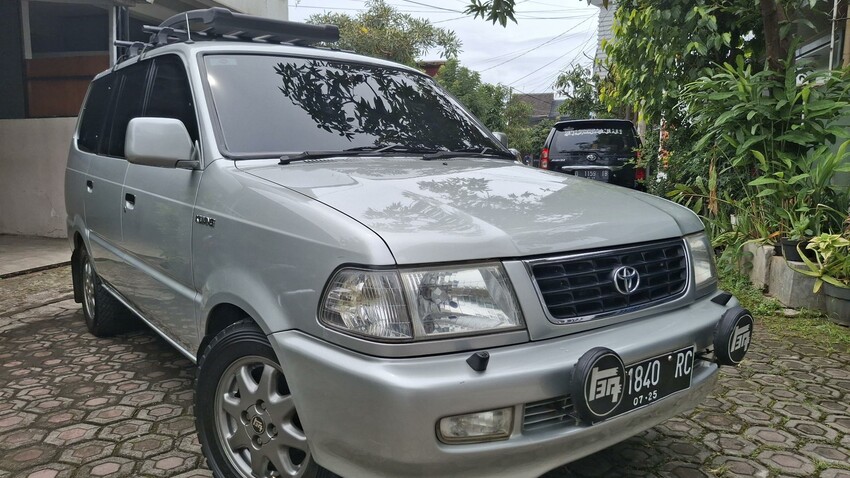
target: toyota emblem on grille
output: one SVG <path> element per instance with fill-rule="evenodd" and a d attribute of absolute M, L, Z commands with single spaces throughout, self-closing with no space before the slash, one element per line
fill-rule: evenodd
<path fill-rule="evenodd" d="M 591 153 L 586 156 L 586 160 L 593 162 L 597 160 L 598 158 L 596 154 L 595 153 Z"/>
<path fill-rule="evenodd" d="M 628 266 L 623 266 L 616 269 L 613 274 L 613 279 L 614 285 L 618 292 L 624 295 L 628 295 L 636 291 L 640 282 L 640 276 L 638 272 L 635 268 Z"/>

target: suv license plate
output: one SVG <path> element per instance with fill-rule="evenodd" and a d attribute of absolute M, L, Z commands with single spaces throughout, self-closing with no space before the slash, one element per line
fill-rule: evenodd
<path fill-rule="evenodd" d="M 689 388 L 691 384 L 694 360 L 694 347 L 692 346 L 652 358 L 626 367 L 626 388 L 623 402 L 615 415 L 627 412 L 647 405 L 672 394 Z"/>
<path fill-rule="evenodd" d="M 576 176 L 595 180 L 608 182 L 609 178 L 609 169 L 577 169 L 574 173 Z"/>

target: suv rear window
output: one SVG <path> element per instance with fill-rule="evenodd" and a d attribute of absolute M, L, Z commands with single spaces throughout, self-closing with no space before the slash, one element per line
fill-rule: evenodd
<path fill-rule="evenodd" d="M 328 60 L 261 55 L 217 55 L 204 56 L 206 76 L 216 112 L 225 149 L 231 157 L 259 157 L 314 150 L 334 150 L 396 144 L 408 147 L 429 149 L 498 148 L 478 123 L 426 76 L 400 69 Z"/>
<path fill-rule="evenodd" d="M 557 152 L 594 151 L 600 151 L 618 153 L 631 153 L 637 146 L 634 132 L 631 126 L 621 123 L 604 123 L 600 124 L 583 124 L 558 126 L 554 136 L 552 149 Z"/>

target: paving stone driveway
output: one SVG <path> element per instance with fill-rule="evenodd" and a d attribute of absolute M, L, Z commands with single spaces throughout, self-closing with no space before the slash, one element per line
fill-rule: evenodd
<path fill-rule="evenodd" d="M 0 281 L 0 477 L 177 476 L 209 476 L 199 451 L 192 417 L 192 385 L 195 367 L 151 332 L 144 329 L 112 339 L 96 339 L 86 332 L 80 307 L 70 299 L 69 268 L 61 268 Z M 718 390 L 700 408 L 599 453 L 546 474 L 545 478 L 580 476 L 795 476 L 831 478 L 850 477 L 850 350 L 828 350 L 817 344 L 782 341 L 762 330 L 757 333 L 750 354 L 740 369 L 725 369 Z"/>

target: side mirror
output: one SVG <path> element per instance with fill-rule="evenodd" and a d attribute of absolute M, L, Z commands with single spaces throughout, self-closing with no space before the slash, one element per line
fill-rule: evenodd
<path fill-rule="evenodd" d="M 504 146 L 507 147 L 508 145 L 508 138 L 506 134 L 502 132 L 492 132 L 493 136 Z"/>
<path fill-rule="evenodd" d="M 517 161 L 521 163 L 522 163 L 522 157 L 520 151 L 514 148 L 509 148 L 509 150 L 514 156 L 516 160 Z"/>
<path fill-rule="evenodd" d="M 169 118 L 137 117 L 131 120 L 128 125 L 125 140 L 125 153 L 127 160 L 131 163 L 150 166 L 171 168 L 182 167 L 189 163 L 198 163 L 193 160 L 193 145 L 186 127 L 180 120 Z"/>

